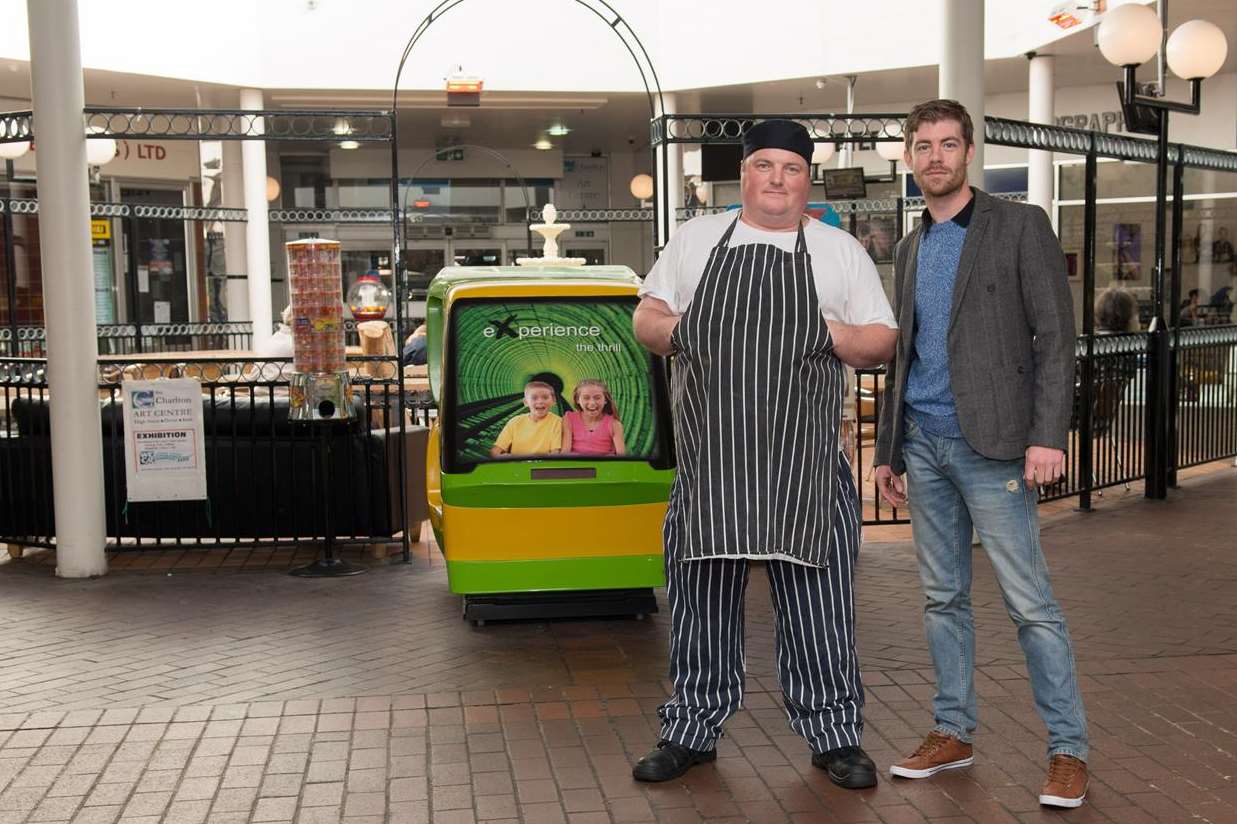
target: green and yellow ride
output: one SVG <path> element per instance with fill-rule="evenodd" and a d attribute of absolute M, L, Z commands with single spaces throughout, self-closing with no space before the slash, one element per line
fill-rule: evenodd
<path fill-rule="evenodd" d="M 431 525 L 445 559 L 451 591 L 464 597 L 464 617 L 479 623 L 491 618 L 648 613 L 656 609 L 652 588 L 665 585 L 661 530 L 674 473 L 666 378 L 662 364 L 635 341 L 631 326 L 639 279 L 622 266 L 448 267 L 431 282 L 427 300 L 428 372 L 440 415 L 431 433 L 426 468 Z M 581 433 L 565 454 L 556 443 L 565 427 Z"/>

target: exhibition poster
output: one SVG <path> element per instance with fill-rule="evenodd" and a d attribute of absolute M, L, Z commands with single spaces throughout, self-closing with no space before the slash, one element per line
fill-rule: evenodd
<path fill-rule="evenodd" d="M 123 398 L 127 500 L 134 502 L 205 499 L 207 495 L 202 409 L 201 383 L 195 379 L 159 379 L 150 381 L 136 380 L 123 382 Z"/>

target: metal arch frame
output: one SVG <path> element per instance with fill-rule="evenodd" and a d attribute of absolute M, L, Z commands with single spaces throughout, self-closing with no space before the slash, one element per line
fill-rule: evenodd
<path fill-rule="evenodd" d="M 629 53 L 640 75 L 648 100 L 650 111 L 650 123 L 655 122 L 659 112 L 664 116 L 665 112 L 664 96 L 656 70 L 642 41 L 621 14 L 606 0 L 571 0 L 595 15 L 612 30 Z M 440 0 L 420 22 L 405 45 L 398 64 L 392 88 L 391 121 L 392 180 L 391 189 L 392 210 L 399 210 L 398 138 L 396 133 L 397 125 L 399 84 L 404 69 L 413 49 L 432 25 L 466 0 Z M 401 228 L 397 222 L 393 241 L 396 278 L 401 277 L 403 268 Z M 657 224 L 658 187 L 654 176 L 653 221 L 655 229 Z M 663 215 L 663 222 L 668 233 L 669 217 Z M 655 163 L 655 148 L 651 143 L 650 152 Z"/>

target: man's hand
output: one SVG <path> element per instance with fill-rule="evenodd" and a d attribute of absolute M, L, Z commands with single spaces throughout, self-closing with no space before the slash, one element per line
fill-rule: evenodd
<path fill-rule="evenodd" d="M 657 298 L 647 295 L 642 298 L 633 315 L 633 325 L 636 339 L 648 349 L 658 355 L 667 356 L 672 353 L 671 336 L 680 319 L 680 315 L 674 313 L 668 304 Z"/>
<path fill-rule="evenodd" d="M 1063 450 L 1038 446 L 1031 446 L 1026 450 L 1024 478 L 1027 483 L 1042 486 L 1048 486 L 1056 483 L 1063 477 L 1065 454 Z"/>
<path fill-rule="evenodd" d="M 883 499 L 896 509 L 905 506 L 907 502 L 905 482 L 901 476 L 895 475 L 889 465 L 882 465 L 875 468 L 875 477 L 877 489 Z"/>

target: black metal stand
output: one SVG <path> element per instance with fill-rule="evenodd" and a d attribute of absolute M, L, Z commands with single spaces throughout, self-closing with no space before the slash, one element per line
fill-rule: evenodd
<path fill-rule="evenodd" d="M 367 571 L 366 567 L 350 563 L 335 556 L 334 545 L 334 532 L 331 515 L 332 502 L 329 481 L 331 461 L 331 428 L 334 423 L 325 421 L 313 424 L 317 429 L 318 437 L 319 477 L 318 482 L 322 492 L 323 534 L 322 550 L 319 558 L 311 564 L 291 569 L 288 574 L 299 577 L 333 577 L 357 575 Z"/>

